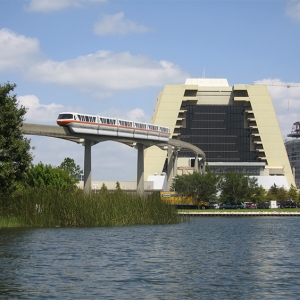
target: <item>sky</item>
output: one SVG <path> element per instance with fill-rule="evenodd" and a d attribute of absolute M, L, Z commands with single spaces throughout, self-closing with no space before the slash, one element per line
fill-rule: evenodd
<path fill-rule="evenodd" d="M 112 0 L 0 0 L 0 85 L 9 82 L 17 85 L 14 91 L 20 104 L 28 109 L 24 119 L 26 123 L 56 125 L 56 118 L 61 111 L 72 111 L 146 122 L 150 122 L 159 92 L 168 84 L 184 84 L 186 78 L 226 78 L 230 86 L 237 84 L 252 84 L 257 81 L 268 85 L 284 141 L 291 131 L 293 123 L 300 120 L 300 0 L 287 1 L 282 0 Z M 137 170 L 137 150 L 116 142 L 102 142 L 92 147 L 92 179 L 103 181 L 135 181 Z M 49 137 L 28 136 L 33 147 L 34 165 L 40 162 L 57 166 L 68 156 L 83 169 L 84 147 L 74 143 Z"/>

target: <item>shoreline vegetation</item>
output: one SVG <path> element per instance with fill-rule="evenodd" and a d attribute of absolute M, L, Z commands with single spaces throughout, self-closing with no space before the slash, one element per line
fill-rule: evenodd
<path fill-rule="evenodd" d="M 121 190 L 117 190 L 113 192 L 105 191 L 101 193 L 92 193 L 89 195 L 85 195 L 82 190 L 61 190 L 46 188 L 38 189 L 26 189 L 8 198 L 0 200 L 0 228 L 25 227 L 35 228 L 74 227 L 103 227 L 122 226 L 176 224 L 181 222 L 186 218 L 179 215 L 176 208 L 172 207 L 160 200 L 159 193 L 154 193 L 150 195 L 141 195 L 134 193 L 126 193 Z"/>
<path fill-rule="evenodd" d="M 147 225 L 177 224 L 185 221 L 192 216 L 203 216 L 207 215 L 211 216 L 234 215 L 256 215 L 260 214 L 271 215 L 279 215 L 300 214 L 300 208 L 284 209 L 240 209 L 236 210 L 210 209 L 204 210 L 192 209 L 178 209 L 162 201 L 158 192 L 145 195 L 140 195 L 136 193 L 128 193 L 118 189 L 112 192 L 105 190 L 98 193 L 92 193 L 86 196 L 83 191 L 79 189 L 57 189 L 49 188 L 31 188 L 23 189 L 8 197 L 0 199 L 0 228 L 44 228 L 67 227 L 109 227 L 124 226 Z"/>

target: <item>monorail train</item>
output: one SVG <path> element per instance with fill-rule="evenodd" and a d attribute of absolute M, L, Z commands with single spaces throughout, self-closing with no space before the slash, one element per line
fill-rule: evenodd
<path fill-rule="evenodd" d="M 61 126 L 67 126 L 74 133 L 89 134 L 102 135 L 115 136 L 136 138 L 143 139 L 147 139 L 163 141 L 168 141 L 170 133 L 170 128 L 164 127 L 157 125 L 145 123 L 114 118 L 104 117 L 96 115 L 90 115 L 72 112 L 63 112 L 59 114 L 57 120 L 57 124 Z"/>

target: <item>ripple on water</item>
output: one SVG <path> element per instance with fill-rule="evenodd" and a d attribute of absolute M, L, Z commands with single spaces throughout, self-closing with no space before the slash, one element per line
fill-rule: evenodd
<path fill-rule="evenodd" d="M 300 244 L 298 225 L 300 217 L 249 217 L 245 218 L 225 217 L 194 217 L 189 223 L 161 226 L 144 226 L 113 228 L 0 229 L 0 298 L 7 299 L 180 299 L 297 299 L 300 274 L 298 251 Z"/>

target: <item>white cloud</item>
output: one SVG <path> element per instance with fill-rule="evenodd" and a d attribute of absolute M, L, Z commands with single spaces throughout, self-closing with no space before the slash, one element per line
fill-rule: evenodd
<path fill-rule="evenodd" d="M 82 145 L 62 139 L 50 137 L 30 135 L 25 136 L 31 140 L 31 146 L 34 147 L 33 153 L 34 157 L 33 164 L 37 164 L 42 161 L 45 164 L 49 164 L 54 166 L 58 166 L 62 163 L 65 158 L 69 157 L 75 160 L 76 164 L 81 165 L 81 169 L 85 168 L 83 163 L 84 159 L 84 153 Z M 95 160 L 95 157 L 92 158 Z"/>
<path fill-rule="evenodd" d="M 297 21 L 300 21 L 300 1 L 298 0 L 289 0 L 286 7 L 286 15 L 291 18 Z"/>
<path fill-rule="evenodd" d="M 59 104 L 52 103 L 48 105 L 45 105 L 40 103 L 38 98 L 34 95 L 24 95 L 26 96 L 21 96 L 17 97 L 17 99 L 21 105 L 22 105 L 28 109 L 26 114 L 25 115 L 25 122 L 28 123 L 33 123 L 35 124 L 40 123 L 45 124 L 50 123 L 54 123 L 59 113 L 66 110 L 70 110 L 68 108 L 64 108 L 64 106 Z"/>
<path fill-rule="evenodd" d="M 139 108 L 137 108 L 132 110 L 126 115 L 128 115 L 128 119 L 130 120 L 142 122 L 150 122 L 149 118 L 148 118 L 143 110 Z"/>
<path fill-rule="evenodd" d="M 69 86 L 94 93 L 105 90 L 121 90 L 139 88 L 149 86 L 161 86 L 167 83 L 182 83 L 189 75 L 179 69 L 179 67 L 170 62 L 164 61 L 154 61 L 145 56 L 137 55 L 132 55 L 127 52 L 119 53 L 115 53 L 107 51 L 98 51 L 97 53 L 79 57 L 75 59 L 59 62 L 48 60 L 32 66 L 28 72 L 28 78 L 44 82 L 53 83 L 64 86 Z"/>
<path fill-rule="evenodd" d="M 37 124 L 38 123 L 43 124 L 47 124 L 52 123 L 53 126 L 56 121 L 57 117 L 60 112 L 67 111 L 77 111 L 84 112 L 82 108 L 78 108 L 66 107 L 60 104 L 53 103 L 49 104 L 41 104 L 37 96 L 33 95 L 25 95 L 23 96 L 18 96 L 17 99 L 20 105 L 24 106 L 27 110 L 25 117 L 25 122 Z M 135 121 L 146 122 L 150 122 L 151 117 L 145 114 L 144 110 L 140 108 L 136 108 L 132 110 L 128 111 L 121 110 L 116 108 L 110 108 L 109 110 L 100 112 L 93 112 L 99 115 L 108 117 L 121 118 Z"/>
<path fill-rule="evenodd" d="M 107 15 L 103 16 L 101 20 L 97 22 L 94 26 L 94 30 L 96 34 L 104 36 L 105 35 L 115 34 L 120 35 L 125 35 L 129 33 L 142 33 L 150 31 L 150 29 L 145 26 L 137 24 L 135 22 L 128 20 L 124 19 L 124 14 L 125 13 L 121 12 L 113 15 Z"/>
<path fill-rule="evenodd" d="M 133 55 L 128 52 L 119 53 L 115 53 L 108 51 L 99 51 L 93 54 L 80 56 L 76 58 L 60 62 L 49 60 L 44 60 L 39 49 L 39 41 L 34 38 L 29 38 L 6 29 L 0 29 L 0 71 L 11 71 L 22 70 L 22 74 L 27 78 L 39 82 L 51 83 L 62 86 L 68 86 L 82 91 L 91 93 L 94 97 L 109 96 L 116 90 L 127 90 L 146 87 L 162 86 L 168 83 L 183 83 L 189 75 L 172 62 L 164 61 L 154 61 L 149 57 L 141 55 Z"/>
<path fill-rule="evenodd" d="M 6 70 L 11 70 L 20 69 L 33 63 L 34 60 L 36 60 L 39 53 L 39 41 L 34 38 L 29 38 L 22 35 L 18 35 L 10 30 L 4 28 L 0 30 L 0 72 Z"/>
<path fill-rule="evenodd" d="M 143 109 L 139 108 L 136 108 L 132 110 L 128 111 L 121 110 L 117 108 L 109 108 L 111 109 L 105 111 L 99 112 L 97 112 L 98 115 L 110 117 L 117 118 L 125 119 L 135 121 L 151 123 L 151 116 L 146 115 L 146 114 Z"/>
<path fill-rule="evenodd" d="M 87 3 L 106 2 L 106 0 L 31 0 L 27 7 L 27 9 L 31 11 L 42 12 L 58 11 L 69 7 L 80 7 Z"/>
<path fill-rule="evenodd" d="M 300 120 L 300 113 L 298 110 L 300 103 L 300 97 L 299 99 L 300 91 L 300 84 L 293 84 L 284 82 L 277 78 L 275 79 L 266 79 L 258 81 L 256 83 L 264 84 L 268 85 L 268 87 L 273 103 L 276 113 L 278 121 L 281 131 L 283 139 L 287 139 L 287 134 L 291 133 L 293 123 Z"/>

